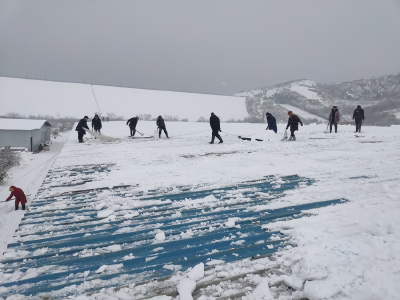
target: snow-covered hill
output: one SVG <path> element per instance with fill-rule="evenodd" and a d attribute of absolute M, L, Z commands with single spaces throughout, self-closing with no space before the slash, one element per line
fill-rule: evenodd
<path fill-rule="evenodd" d="M 365 124 L 384 126 L 395 124 L 400 124 L 400 72 L 399 74 L 332 84 L 320 83 L 306 79 L 288 82 L 269 87 L 261 88 L 237 93 L 235 96 L 239 96 L 246 97 L 246 101 L 247 109 L 252 117 L 261 117 L 265 111 L 270 111 L 276 116 L 279 121 L 283 121 L 287 119 L 286 110 L 281 104 L 287 104 L 322 118 L 327 119 L 332 106 L 337 105 L 342 114 L 342 121 L 351 121 L 353 111 L 357 105 L 361 105 L 365 110 L 366 117 Z M 305 120 L 311 118 L 304 116 Z"/>
<path fill-rule="evenodd" d="M 0 77 L 0 107 L 1 114 L 14 112 L 25 115 L 52 115 L 71 116 L 80 118 L 86 115 L 91 117 L 96 112 L 100 112 L 107 117 L 107 113 L 113 113 L 128 118 L 140 114 L 149 114 L 155 117 L 160 115 L 178 116 L 180 120 L 187 117 L 191 121 L 195 121 L 202 117 L 209 117 L 210 113 L 214 112 L 223 120 L 232 119 L 242 119 L 248 116 L 245 104 L 245 99 L 240 97 L 200 94 L 177 92 L 148 90 L 105 86 L 93 85 L 94 96 L 90 84 L 67 83 Z M 95 101 L 94 94 L 97 100 L 98 106 Z"/>

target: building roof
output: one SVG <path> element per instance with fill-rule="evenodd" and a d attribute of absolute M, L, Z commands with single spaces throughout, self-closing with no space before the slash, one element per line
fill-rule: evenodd
<path fill-rule="evenodd" d="M 6 119 L 0 118 L 0 130 L 30 130 L 39 129 L 44 125 L 48 126 L 52 126 L 48 121 L 44 120 L 21 119 Z"/>

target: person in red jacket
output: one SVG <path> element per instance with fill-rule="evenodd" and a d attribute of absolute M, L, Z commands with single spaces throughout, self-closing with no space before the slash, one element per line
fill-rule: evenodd
<path fill-rule="evenodd" d="M 22 189 L 18 188 L 14 186 L 11 186 L 9 189 L 11 192 L 10 196 L 6 199 L 6 202 L 10 200 L 11 200 L 12 197 L 15 196 L 15 210 L 18 210 L 20 201 L 22 205 L 22 210 L 25 210 L 25 205 L 27 202 L 26 197 Z"/>

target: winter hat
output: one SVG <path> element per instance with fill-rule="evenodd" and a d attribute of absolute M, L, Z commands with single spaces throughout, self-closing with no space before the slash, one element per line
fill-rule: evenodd
<path fill-rule="evenodd" d="M 98 114 L 95 114 L 95 117 L 98 117 Z"/>
<path fill-rule="evenodd" d="M 270 113 L 268 112 L 266 112 L 266 115 L 270 115 Z"/>
<path fill-rule="evenodd" d="M 357 108 L 361 108 L 360 104 L 359 106 L 358 104 Z"/>
<path fill-rule="evenodd" d="M 212 115 L 214 115 L 213 111 L 211 114 Z"/>
<path fill-rule="evenodd" d="M 89 119 L 89 117 L 87 116 L 85 116 L 83 117 Z"/>

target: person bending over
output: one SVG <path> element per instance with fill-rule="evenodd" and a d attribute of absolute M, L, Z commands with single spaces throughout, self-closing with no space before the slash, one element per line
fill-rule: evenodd
<path fill-rule="evenodd" d="M 15 197 L 15 210 L 18 210 L 19 208 L 19 204 L 20 202 L 22 206 L 22 210 L 25 210 L 25 205 L 27 202 L 26 196 L 25 195 L 22 189 L 18 188 L 14 186 L 11 186 L 9 189 L 11 192 L 10 196 L 6 199 L 6 202 L 10 200 L 11 200 L 12 197 Z"/>
<path fill-rule="evenodd" d="M 136 132 L 136 126 L 139 120 L 139 119 L 138 115 L 137 117 L 132 118 L 128 120 L 126 124 L 129 125 L 130 129 L 130 136 L 134 136 Z"/>
<path fill-rule="evenodd" d="M 288 111 L 289 119 L 288 118 L 288 123 L 286 128 L 287 130 L 290 126 L 291 136 L 289 140 L 290 141 L 296 141 L 296 136 L 295 138 L 294 132 L 298 130 L 298 123 L 300 123 L 302 127 L 303 125 L 303 124 L 299 117 L 296 115 L 291 112 L 293 111 Z"/>

